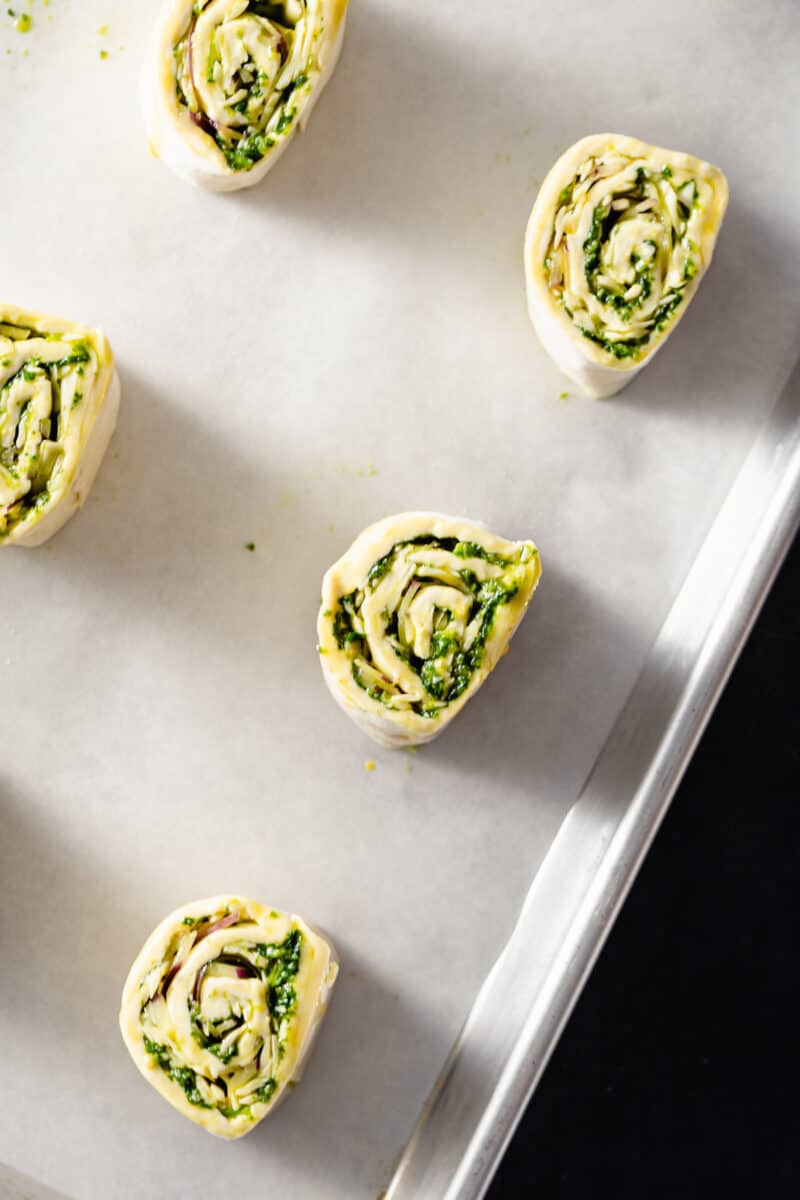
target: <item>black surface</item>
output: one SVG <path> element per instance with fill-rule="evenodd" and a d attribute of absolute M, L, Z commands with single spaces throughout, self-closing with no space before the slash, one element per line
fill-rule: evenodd
<path fill-rule="evenodd" d="M 654 844 L 488 1194 L 491 1200 L 536 1196 L 543 1200 L 611 1197 L 615 1200 L 708 1200 L 730 1196 L 774 1200 L 800 1195 L 800 1085 L 796 1027 L 800 1018 L 798 975 L 800 723 L 795 683 L 800 673 L 800 543 L 798 539 L 769 597 Z"/>

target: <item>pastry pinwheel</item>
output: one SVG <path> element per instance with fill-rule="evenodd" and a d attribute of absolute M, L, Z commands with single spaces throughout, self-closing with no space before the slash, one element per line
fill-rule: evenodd
<path fill-rule="evenodd" d="M 560 369 L 591 397 L 611 396 L 628 383 L 666 341 L 685 312 L 710 262 L 727 204 L 728 184 L 720 169 L 690 155 L 656 147 L 630 137 L 602 134 L 584 138 L 564 153 L 547 176 L 539 192 L 526 230 L 525 257 L 529 314 L 543 345 Z"/>
<path fill-rule="evenodd" d="M 166 917 L 148 939 L 132 967 L 123 990 L 120 1018 L 122 1036 L 139 1071 L 178 1111 L 213 1134 L 230 1140 L 246 1134 L 274 1109 L 300 1074 L 325 1011 L 339 969 L 330 944 L 301 918 L 271 910 L 254 901 L 230 894 L 188 904 Z"/>
<path fill-rule="evenodd" d="M 142 104 L 151 151 L 181 177 L 214 191 L 229 191 L 257 184 L 281 156 L 298 128 L 304 127 L 339 58 L 345 27 L 347 0 L 286 0 L 276 3 L 243 0 L 165 0 L 142 76 Z"/>
<path fill-rule="evenodd" d="M 368 527 L 324 576 L 318 626 L 318 645 L 324 678 L 334 698 L 364 733 L 388 748 L 427 743 L 439 734 L 473 696 L 500 659 L 525 612 L 540 577 L 540 557 L 532 541 L 510 542 L 467 520 L 425 512 L 395 515 Z"/>
<path fill-rule="evenodd" d="M 110 346 L 102 331 L 0 304 L 0 547 L 11 545 L 31 547 L 42 544 L 61 528 L 86 500 L 116 424 L 121 391 Z"/>

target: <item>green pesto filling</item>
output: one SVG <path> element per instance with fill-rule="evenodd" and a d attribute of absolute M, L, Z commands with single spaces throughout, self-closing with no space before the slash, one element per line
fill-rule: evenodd
<path fill-rule="evenodd" d="M 297 1011 L 295 980 L 299 970 L 303 936 L 300 930 L 291 930 L 281 943 L 253 943 L 244 947 L 256 960 L 255 967 L 248 957 L 237 955 L 235 949 L 222 954 L 214 961 L 231 965 L 255 978 L 260 978 L 265 985 L 271 1033 L 278 1039 L 278 1056 L 284 1057 L 287 1024 Z M 238 1039 L 229 1037 L 234 1030 L 246 1031 L 243 1017 L 232 1013 L 215 1021 L 205 1020 L 199 1003 L 192 997 L 187 1001 L 192 1037 L 198 1046 L 214 1055 L 226 1067 L 238 1054 Z M 168 1048 L 144 1035 L 145 1049 L 169 1077 L 181 1087 L 192 1105 L 205 1108 L 214 1107 L 204 1099 L 197 1085 L 197 1072 L 176 1062 Z M 248 1104 L 240 1106 L 218 1105 L 216 1110 L 228 1119 L 244 1115 L 251 1117 L 253 1104 L 270 1102 L 277 1088 L 277 1081 L 271 1076 L 250 1096 Z M 181 924 L 188 927 L 198 926 L 210 920 L 209 916 L 191 917 L 182 918 Z M 224 1078 L 207 1078 L 206 1083 L 225 1088 Z M 226 1026 L 221 1035 L 214 1026 Z M 147 1008 L 148 1000 L 142 1007 L 143 1015 Z M 223 1037 L 230 1043 L 223 1048 Z"/>
<path fill-rule="evenodd" d="M 156 1061 L 161 1069 L 175 1082 L 183 1089 L 189 1103 L 197 1107 L 208 1108 L 211 1107 L 203 1098 L 197 1086 L 197 1073 L 190 1068 L 178 1066 L 173 1060 L 166 1046 L 151 1040 L 145 1034 L 144 1039 L 145 1049 Z"/>
<path fill-rule="evenodd" d="M 193 77 L 198 68 L 192 53 L 192 40 L 197 19 L 209 1 L 203 0 L 193 5 L 193 18 L 185 36 L 173 46 L 176 74 L 176 93 L 179 105 L 188 110 L 193 122 L 215 142 L 230 169 L 237 172 L 250 170 L 270 152 L 289 132 L 298 114 L 297 99 L 302 91 L 311 89 L 319 74 L 315 58 L 309 57 L 302 70 L 278 91 L 274 91 L 268 75 L 250 57 L 239 65 L 231 80 L 232 98 L 244 91 L 245 95 L 229 107 L 230 117 L 221 129 L 204 111 Z M 261 3 L 250 0 L 241 16 L 252 16 L 264 22 L 280 37 L 278 42 L 283 66 L 289 60 L 296 33 L 295 5 L 288 3 Z M 207 84 L 214 83 L 221 55 L 213 38 L 210 55 L 201 70 Z M 302 9 L 306 20 L 310 19 L 305 2 Z"/>
<path fill-rule="evenodd" d="M 293 981 L 298 973 L 303 936 L 299 930 L 292 930 L 280 944 L 270 943 L 256 945 L 255 949 L 259 959 L 263 959 L 262 976 L 268 987 L 268 1002 L 275 1033 L 279 1032 L 280 1025 L 296 1012 L 297 999 Z"/>
<path fill-rule="evenodd" d="M 648 258 L 637 249 L 632 252 L 630 262 L 641 290 L 636 297 L 628 299 L 624 296 L 631 284 L 624 284 L 618 289 L 602 284 L 598 278 L 602 271 L 601 253 L 618 222 L 625 219 L 626 209 L 614 210 L 610 200 L 627 199 L 634 205 L 649 196 L 648 187 L 654 177 L 645 167 L 639 166 L 634 180 L 625 188 L 594 208 L 590 230 L 582 246 L 584 253 L 584 273 L 589 290 L 601 304 L 612 307 L 624 321 L 629 321 L 653 293 L 653 263 L 657 249 L 656 241 L 648 239 L 642 244 L 652 247 L 653 255 Z M 683 300 L 686 286 L 699 270 L 695 258 L 687 257 L 682 282 L 667 291 L 648 319 L 644 333 L 620 339 L 610 339 L 597 329 L 588 329 L 575 320 L 574 314 L 563 296 L 559 297 L 560 303 L 581 334 L 619 360 L 635 358 L 656 333 L 663 332 L 670 318 Z M 696 181 L 690 178 L 678 187 L 672 184 L 681 220 L 686 223 L 697 201 L 698 191 Z M 581 181 L 578 175 L 560 192 L 557 210 L 571 202 L 574 189 Z M 665 164 L 660 173 L 661 177 L 669 182 L 674 178 L 672 168 Z M 673 248 L 678 244 L 679 237 L 673 227 L 671 233 Z M 549 276 L 551 261 L 549 254 L 544 263 L 545 271 Z M 696 248 L 685 234 L 686 248 L 693 252 Z M 685 191 L 691 187 L 691 197 Z"/>
<path fill-rule="evenodd" d="M 424 718 L 437 719 L 444 707 L 463 695 L 483 661 L 486 646 L 498 609 L 512 600 L 519 593 L 519 568 L 527 559 L 505 557 L 488 551 L 476 543 L 422 535 L 413 539 L 396 543 L 387 555 L 376 561 L 368 573 L 366 588 L 373 591 L 404 548 L 417 546 L 445 550 L 464 560 L 478 558 L 504 570 L 508 576 L 482 581 L 466 566 L 458 572 L 463 592 L 471 596 L 466 624 L 471 627 L 478 618 L 478 630 L 468 649 L 449 629 L 449 614 L 443 610 L 436 613 L 437 628 L 432 632 L 430 652 L 427 658 L 420 658 L 411 647 L 402 641 L 397 612 L 385 613 L 385 632 L 395 651 L 417 675 L 430 699 L 411 703 L 411 710 Z M 392 709 L 396 692 L 366 677 L 358 660 L 371 661 L 368 641 L 358 630 L 358 613 L 365 594 L 356 589 L 340 599 L 335 610 L 329 617 L 337 645 L 353 654 L 352 675 L 354 682 L 374 700 Z"/>

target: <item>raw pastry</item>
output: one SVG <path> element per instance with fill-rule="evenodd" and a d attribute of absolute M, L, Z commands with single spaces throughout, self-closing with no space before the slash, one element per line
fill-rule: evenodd
<path fill-rule="evenodd" d="M 123 1038 L 140 1073 L 180 1112 L 215 1135 L 234 1139 L 247 1133 L 279 1103 L 290 1084 L 297 1081 L 325 1011 L 339 969 L 330 944 L 299 917 L 277 912 L 239 896 L 223 895 L 184 906 L 168 916 L 149 937 L 131 969 L 123 991 L 120 1020 Z"/>
<path fill-rule="evenodd" d="M 587 137 L 570 148 L 551 169 L 539 192 L 526 230 L 525 257 L 529 314 L 544 347 L 563 372 L 591 397 L 607 397 L 623 388 L 665 342 L 685 312 L 711 260 L 727 204 L 728 186 L 722 171 L 699 159 L 611 133 Z"/>
<path fill-rule="evenodd" d="M 496 664 L 525 613 L 540 576 L 539 553 L 532 542 L 509 542 L 464 519 L 429 513 L 410 513 L 390 517 L 366 529 L 324 577 L 317 638 L 325 681 L 338 703 L 362 730 L 379 743 L 391 747 L 421 744 L 436 737 L 477 691 Z"/>
<path fill-rule="evenodd" d="M 284 0 L 278 4 L 247 0 L 165 0 L 142 77 L 142 104 L 151 151 L 177 174 L 212 191 L 229 191 L 257 184 L 283 153 L 297 129 L 304 127 L 339 58 L 344 33 L 347 0 Z"/>
<path fill-rule="evenodd" d="M 0 545 L 38 546 L 47 540 L 77 511 L 87 497 L 115 427 L 121 393 L 110 346 L 102 331 L 0 304 Z"/>

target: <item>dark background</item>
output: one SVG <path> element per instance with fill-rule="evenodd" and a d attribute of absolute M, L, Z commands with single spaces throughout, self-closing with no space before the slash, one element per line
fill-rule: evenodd
<path fill-rule="evenodd" d="M 489 1200 L 576 1200 L 602 1196 L 619 1200 L 710 1200 L 730 1196 L 774 1200 L 800 1195 L 800 1058 L 797 1035 L 800 1010 L 798 924 L 798 857 L 800 782 L 800 719 L 795 682 L 800 672 L 800 542 L 798 538 L 768 599 L 626 903 L 490 1189 Z"/>

